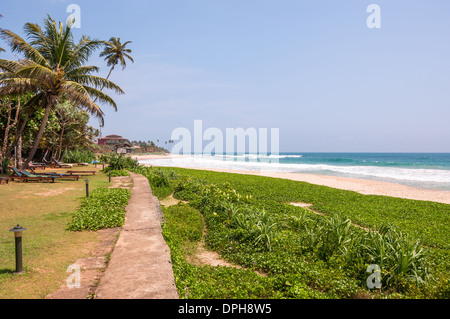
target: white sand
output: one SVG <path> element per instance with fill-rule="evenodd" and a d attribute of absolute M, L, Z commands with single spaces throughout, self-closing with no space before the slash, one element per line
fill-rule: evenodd
<path fill-rule="evenodd" d="M 422 189 L 412 187 L 399 184 L 377 181 L 349 178 L 330 176 L 297 173 L 275 172 L 270 172 L 252 171 L 210 168 L 204 168 L 184 167 L 190 169 L 197 169 L 224 172 L 264 176 L 289 179 L 299 181 L 341 189 L 353 191 L 363 194 L 381 195 L 395 197 L 419 200 L 432 201 L 450 204 L 450 191 L 445 191 Z M 150 159 L 158 159 L 163 158 L 168 159 L 184 156 L 182 155 L 133 155 L 132 157 L 139 160 Z"/>

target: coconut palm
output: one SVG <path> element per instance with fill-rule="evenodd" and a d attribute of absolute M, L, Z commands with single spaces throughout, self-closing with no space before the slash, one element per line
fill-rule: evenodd
<path fill-rule="evenodd" d="M 111 67 L 106 79 L 110 79 L 109 78 L 116 65 L 120 63 L 122 67 L 122 70 L 126 68 L 126 58 L 130 60 L 134 64 L 134 60 L 128 53 L 133 52 L 129 49 L 125 48 L 127 44 L 132 43 L 131 41 L 127 41 L 122 44 L 120 38 L 112 37 L 107 41 L 102 41 L 104 48 L 102 52 L 100 53 L 100 57 L 104 57 L 108 67 Z M 103 87 L 100 89 L 102 90 L 105 88 Z M 96 102 L 96 99 L 93 101 Z M 100 123 L 100 127 L 102 126 Z"/>
<path fill-rule="evenodd" d="M 50 112 L 59 102 L 66 100 L 100 119 L 103 123 L 104 112 L 92 99 L 94 97 L 102 102 L 111 105 L 117 112 L 117 105 L 111 97 L 104 93 L 99 88 L 108 88 L 119 94 L 123 94 L 122 88 L 107 79 L 91 74 L 100 71 L 98 67 L 86 64 L 91 53 L 100 46 L 102 42 L 83 36 L 79 42 L 75 43 L 69 26 L 64 27 L 62 23 L 57 24 L 49 15 L 44 21 L 44 29 L 36 24 L 26 23 L 24 27 L 28 42 L 10 30 L 0 30 L 0 36 L 7 41 L 13 52 L 18 52 L 24 54 L 24 59 L 17 61 L 0 59 L 0 67 L 3 71 L 0 75 L 0 96 L 18 95 L 28 92 L 34 92 L 34 96 L 29 100 L 28 104 L 37 106 L 44 109 L 44 115 L 37 135 L 25 164 L 26 165 L 32 160 L 42 138 Z"/>
<path fill-rule="evenodd" d="M 128 53 L 133 52 L 129 49 L 125 48 L 127 44 L 132 43 L 131 41 L 127 41 L 122 44 L 120 38 L 112 37 L 107 41 L 103 41 L 104 46 L 104 50 L 100 53 L 100 57 L 105 57 L 105 61 L 107 62 L 107 66 L 111 68 L 106 78 L 107 80 L 114 69 L 116 65 L 120 63 L 123 69 L 127 68 L 126 67 L 126 58 L 130 60 L 134 64 L 134 60 Z"/>

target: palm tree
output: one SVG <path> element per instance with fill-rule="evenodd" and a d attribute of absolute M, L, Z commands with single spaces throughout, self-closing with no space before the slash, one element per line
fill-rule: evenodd
<path fill-rule="evenodd" d="M 126 67 L 126 60 L 125 58 L 129 59 L 133 64 L 134 62 L 133 58 L 127 53 L 133 52 L 129 49 L 125 48 L 127 44 L 132 43 L 131 41 L 127 41 L 122 44 L 120 38 L 112 37 L 107 41 L 103 41 L 104 46 L 104 50 L 100 53 L 100 57 L 104 57 L 108 67 L 111 66 L 111 68 L 106 78 L 107 80 L 114 69 L 116 65 L 120 63 L 123 69 L 127 68 Z"/>
<path fill-rule="evenodd" d="M 104 46 L 104 50 L 100 53 L 100 57 L 104 57 L 108 67 L 111 67 L 106 79 L 110 79 L 109 78 L 116 65 L 120 63 L 122 67 L 122 70 L 126 68 L 126 60 L 125 58 L 129 59 L 133 64 L 134 62 L 133 58 L 127 53 L 133 52 L 129 49 L 125 48 L 127 44 L 132 43 L 132 41 L 127 41 L 122 44 L 120 38 L 112 37 L 107 41 L 101 41 Z M 103 86 L 100 90 L 104 90 Z M 96 99 L 93 101 L 96 102 Z"/>
<path fill-rule="evenodd" d="M 125 49 L 126 45 L 133 42 L 129 41 L 122 44 L 120 41 L 120 38 L 112 37 L 107 41 L 101 41 L 104 45 L 104 50 L 100 53 L 100 57 L 104 57 L 108 67 L 111 66 L 111 68 L 106 78 L 106 79 L 110 79 L 109 78 L 116 65 L 119 63 L 122 65 L 122 70 L 126 68 L 126 57 L 134 64 L 134 60 L 128 53 L 133 52 L 129 49 Z M 101 134 L 101 128 L 103 125 L 101 122 L 99 125 L 100 136 Z M 103 86 L 100 90 L 104 90 Z M 93 101 L 96 102 L 97 98 Z"/>
<path fill-rule="evenodd" d="M 24 29 L 29 41 L 28 42 L 10 30 L 0 30 L 1 37 L 7 41 L 13 52 L 23 53 L 25 59 L 17 61 L 0 59 L 0 67 L 3 71 L 0 75 L 0 96 L 6 96 L 22 94 L 28 92 L 34 92 L 34 96 L 29 100 L 27 104 L 38 106 L 44 109 L 44 116 L 37 135 L 25 164 L 25 166 L 32 160 L 42 138 L 50 112 L 59 102 L 66 100 L 100 119 L 103 123 L 103 112 L 97 104 L 92 101 L 92 97 L 110 105 L 117 111 L 117 106 L 113 99 L 101 91 L 100 87 L 114 90 L 118 94 L 124 93 L 120 87 L 107 79 L 90 74 L 99 71 L 98 67 L 86 64 L 91 53 L 100 46 L 102 42 L 83 36 L 79 43 L 75 43 L 69 26 L 64 27 L 62 23 L 57 24 L 49 15 L 44 21 L 44 30 L 38 24 L 26 23 Z"/>

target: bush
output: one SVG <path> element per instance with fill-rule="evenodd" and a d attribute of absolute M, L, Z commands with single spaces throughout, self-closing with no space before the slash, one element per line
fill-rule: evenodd
<path fill-rule="evenodd" d="M 108 172 L 111 170 L 118 170 L 131 169 L 129 170 L 135 169 L 139 167 L 139 165 L 138 161 L 131 158 L 132 157 L 125 156 L 122 154 L 113 153 L 109 153 L 109 154 L 100 156 L 100 160 L 104 163 L 109 164 L 109 166 L 104 168 L 103 170 L 104 172 Z"/>
<path fill-rule="evenodd" d="M 173 190 L 172 189 L 172 183 L 180 177 L 174 171 L 170 170 L 163 170 L 159 168 L 147 167 L 143 166 L 139 166 L 132 170 L 133 172 L 141 174 L 147 178 L 152 189 L 153 194 L 160 199 L 162 199 L 172 194 Z"/>
<path fill-rule="evenodd" d="M 96 158 L 95 154 L 90 151 L 86 150 L 85 151 L 77 150 L 66 150 L 63 155 L 62 160 L 63 162 L 68 163 L 89 163 L 95 160 L 96 160 Z"/>
<path fill-rule="evenodd" d="M 2 172 L 3 173 L 5 174 L 9 172 L 10 168 L 9 167 L 11 166 L 11 162 L 9 158 L 3 158 L 0 164 L 1 164 L 1 168 Z"/>
<path fill-rule="evenodd" d="M 382 271 L 383 283 L 388 286 L 403 286 L 408 283 L 423 284 L 430 281 L 429 253 L 426 248 L 422 246 L 418 240 L 413 240 L 400 231 L 389 227 L 384 227 L 378 232 L 371 232 L 367 233 L 366 243 L 362 246 L 363 252 L 367 254 L 370 263 L 379 265 Z"/>
<path fill-rule="evenodd" d="M 111 176 L 111 177 L 126 176 L 130 176 L 129 172 L 126 170 L 110 170 Z"/>
<path fill-rule="evenodd" d="M 80 207 L 73 216 L 71 221 L 67 227 L 67 230 L 75 231 L 90 230 L 94 231 L 105 228 L 119 227 L 123 225 L 125 218 L 125 209 L 131 194 L 130 190 L 117 188 L 100 188 L 93 191 L 90 196 L 84 199 Z"/>

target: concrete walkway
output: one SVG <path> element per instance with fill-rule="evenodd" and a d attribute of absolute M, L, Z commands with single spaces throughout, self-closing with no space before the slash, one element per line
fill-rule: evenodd
<path fill-rule="evenodd" d="M 130 173 L 134 185 L 131 191 L 131 196 L 127 208 L 125 224 L 122 228 L 117 242 L 112 253 L 111 258 L 95 292 L 95 299 L 175 299 L 179 297 L 175 285 L 169 249 L 162 236 L 161 223 L 161 214 L 158 200 L 152 195 L 148 180 L 142 175 Z"/>

